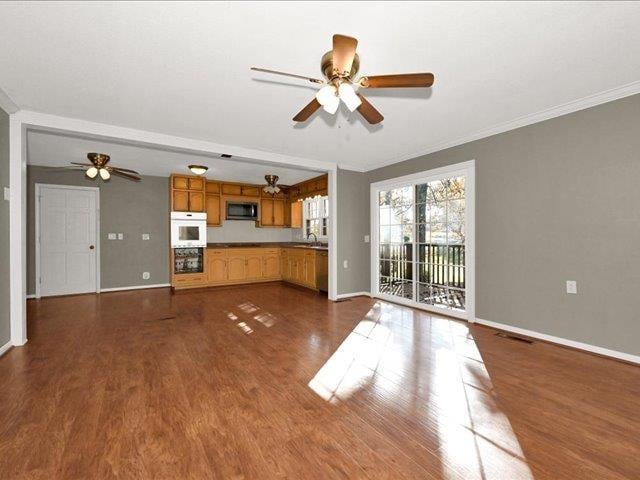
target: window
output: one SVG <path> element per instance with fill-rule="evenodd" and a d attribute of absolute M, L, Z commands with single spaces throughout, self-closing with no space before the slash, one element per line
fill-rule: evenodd
<path fill-rule="evenodd" d="M 315 234 L 318 239 L 327 238 L 328 234 L 328 214 L 329 216 L 328 199 L 327 195 L 322 197 L 319 196 L 311 199 L 304 200 L 303 205 L 303 225 L 305 239 L 310 234 Z"/>

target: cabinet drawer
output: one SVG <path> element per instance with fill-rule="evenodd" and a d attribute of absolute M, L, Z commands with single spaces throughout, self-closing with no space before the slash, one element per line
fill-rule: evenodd
<path fill-rule="evenodd" d="M 220 257 L 225 255 L 225 250 L 221 249 L 207 249 L 207 255 L 210 256 Z"/>
<path fill-rule="evenodd" d="M 204 273 L 202 274 L 175 275 L 173 280 L 175 285 L 181 285 L 179 286 L 188 285 L 196 285 L 205 283 L 206 277 Z"/>

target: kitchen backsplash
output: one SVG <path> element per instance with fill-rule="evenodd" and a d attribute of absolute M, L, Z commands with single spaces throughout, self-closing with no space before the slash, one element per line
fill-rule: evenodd
<path fill-rule="evenodd" d="M 299 240 L 300 238 L 297 233 L 301 233 L 301 229 L 279 228 L 260 228 L 255 226 L 255 222 L 239 220 L 225 220 L 221 227 L 209 227 L 207 230 L 207 242 L 212 243 L 229 242 L 286 242 Z"/>

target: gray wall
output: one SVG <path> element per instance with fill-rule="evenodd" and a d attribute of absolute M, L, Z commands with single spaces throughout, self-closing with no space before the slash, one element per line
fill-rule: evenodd
<path fill-rule="evenodd" d="M 633 354 L 640 355 L 640 323 L 635 302 L 640 283 L 640 94 L 369 172 L 363 183 L 370 183 L 472 159 L 476 159 L 476 316 L 481 318 Z M 364 264 L 370 253 L 361 251 L 358 237 L 342 232 L 338 251 L 350 253 L 352 263 Z M 369 290 L 368 265 L 365 270 L 340 270 L 340 285 L 349 285 L 354 291 Z M 565 280 L 578 281 L 578 295 L 566 295 Z M 349 198 L 350 193 L 338 192 Z M 344 188 L 354 188 L 349 182 Z"/>
<path fill-rule="evenodd" d="M 9 249 L 9 202 L 4 200 L 3 191 L 4 187 L 9 187 L 9 115 L 0 108 L 0 346 L 5 345 L 10 339 L 10 290 L 9 283 L 10 279 L 9 260 L 10 256 Z"/>
<path fill-rule="evenodd" d="M 369 188 L 366 174 L 362 173 L 338 169 L 337 178 L 337 237 L 338 275 L 338 294 L 358 292 L 368 292 L 370 288 L 369 274 L 370 270 L 370 244 L 364 242 L 364 236 L 369 234 L 370 217 Z M 343 261 L 348 260 L 348 268 L 344 270 Z"/>
<path fill-rule="evenodd" d="M 89 180 L 82 171 L 57 170 L 34 166 L 29 166 L 27 170 L 27 237 L 28 241 L 27 264 L 27 294 L 35 294 L 35 183 L 86 186 L 98 186 L 100 190 L 100 230 L 101 288 L 109 288 L 170 283 L 169 264 L 169 179 L 164 177 L 143 176 L 139 183 L 113 176 L 107 183 L 99 179 Z M 124 233 L 124 240 L 106 240 L 109 232 Z M 141 274 L 145 271 L 150 272 L 150 280 L 143 280 Z M 150 240 L 142 241 L 141 233 L 150 233 Z"/>

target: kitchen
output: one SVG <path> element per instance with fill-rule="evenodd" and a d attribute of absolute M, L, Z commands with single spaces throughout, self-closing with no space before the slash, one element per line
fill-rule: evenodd
<path fill-rule="evenodd" d="M 190 165 L 190 170 L 201 174 L 189 175 L 173 173 L 170 178 L 171 248 L 170 259 L 171 285 L 175 290 L 265 282 L 282 281 L 319 292 L 328 292 L 328 228 L 329 214 L 327 190 L 327 174 L 316 176 L 292 185 L 279 185 L 277 175 L 265 175 L 266 185 L 223 181 L 205 178 L 206 166 Z"/>

